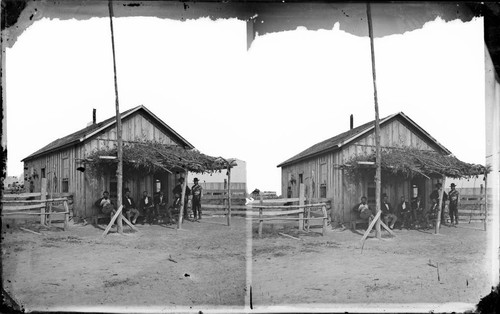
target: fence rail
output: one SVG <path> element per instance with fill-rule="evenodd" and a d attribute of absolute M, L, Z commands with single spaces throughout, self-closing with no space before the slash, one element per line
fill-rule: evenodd
<path fill-rule="evenodd" d="M 68 229 L 69 216 L 70 212 L 68 204 L 70 198 L 66 197 L 59 197 L 47 199 L 46 186 L 47 182 L 45 178 L 42 178 L 42 192 L 34 193 L 4 194 L 1 201 L 2 205 L 2 217 L 13 219 L 19 219 L 31 217 L 36 215 L 40 216 L 40 222 L 43 226 L 47 222 L 50 227 L 53 219 L 57 215 L 64 215 L 64 230 Z M 41 199 L 32 199 L 37 197 Z M 62 205 L 55 206 L 59 203 Z"/>

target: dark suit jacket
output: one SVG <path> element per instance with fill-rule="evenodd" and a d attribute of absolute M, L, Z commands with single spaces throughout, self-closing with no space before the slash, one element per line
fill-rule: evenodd
<path fill-rule="evenodd" d="M 122 201 L 123 209 L 126 211 L 132 208 L 136 208 L 135 202 L 134 202 L 133 198 L 130 197 L 131 204 L 129 204 L 129 203 L 126 196 L 123 196 Z"/>
<path fill-rule="evenodd" d="M 154 204 L 152 198 L 148 196 L 148 197 L 142 197 L 139 204 L 139 209 L 142 210 L 146 209 L 147 208 L 154 207 Z M 146 206 L 145 199 L 147 198 L 148 199 L 148 203 Z"/>
<path fill-rule="evenodd" d="M 412 207 L 409 202 L 405 201 L 405 209 L 402 208 L 403 202 L 400 202 L 397 207 L 397 214 L 399 215 L 406 212 L 410 212 L 412 209 Z"/>
<path fill-rule="evenodd" d="M 390 203 L 388 202 L 389 203 L 384 203 L 382 200 L 381 205 L 381 207 L 382 215 L 393 214 L 395 214 L 394 209 Z M 386 204 L 388 205 L 388 209 L 386 205 Z"/>

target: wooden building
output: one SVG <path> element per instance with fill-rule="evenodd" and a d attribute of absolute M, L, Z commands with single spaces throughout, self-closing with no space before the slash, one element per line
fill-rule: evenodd
<path fill-rule="evenodd" d="M 343 167 L 353 156 L 366 155 L 375 151 L 374 128 L 374 120 L 354 128 L 349 130 L 312 146 L 278 165 L 282 170 L 282 195 L 289 197 L 298 197 L 300 182 L 305 184 L 307 198 L 327 198 L 331 200 L 333 212 L 339 215 L 345 221 L 349 221 L 353 218 L 351 211 L 352 207 L 359 202 L 362 196 L 367 196 L 370 207 L 375 208 L 375 181 L 373 175 L 367 175 L 361 178 L 355 179 L 346 175 Z M 382 149 L 402 147 L 412 147 L 421 150 L 433 151 L 443 155 L 448 155 L 452 153 L 437 141 L 428 133 L 402 112 L 384 118 L 380 120 L 381 142 Z M 382 176 L 382 192 L 387 194 L 391 203 L 395 206 L 403 195 L 409 200 L 419 194 L 427 207 L 429 195 L 438 181 L 438 178 L 431 179 L 423 177 L 415 177 L 411 179 L 396 175 L 388 176 Z"/>
<path fill-rule="evenodd" d="M 102 196 L 103 191 L 108 190 L 112 199 L 116 200 L 117 194 L 117 185 L 116 176 L 110 175 L 98 179 L 91 177 L 85 169 L 85 158 L 98 149 L 111 148 L 116 145 L 116 118 L 112 117 L 96 124 L 94 113 L 94 120 L 89 126 L 69 135 L 54 141 L 22 160 L 24 164 L 25 186 L 28 191 L 40 192 L 41 178 L 47 178 L 48 184 L 48 193 L 73 197 L 73 216 L 85 218 L 94 216 L 98 211 L 93 205 L 96 200 Z M 186 149 L 195 148 L 190 143 L 145 107 L 141 105 L 121 113 L 122 125 L 122 137 L 124 145 L 139 140 L 154 140 L 166 144 L 177 145 Z M 135 177 L 124 184 L 123 188 L 129 188 L 132 196 L 138 203 L 143 191 L 148 191 L 151 196 L 162 189 L 171 201 L 173 197 L 171 192 L 181 174 L 175 173 L 159 172 L 152 175 L 148 174 Z"/>

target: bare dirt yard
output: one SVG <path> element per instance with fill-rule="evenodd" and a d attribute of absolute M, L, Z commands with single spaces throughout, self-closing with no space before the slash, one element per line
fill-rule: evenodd
<path fill-rule="evenodd" d="M 155 225 L 136 225 L 141 232 L 133 233 L 125 226 L 126 235 L 118 235 L 116 231 L 101 239 L 102 230 L 90 225 L 71 225 L 70 230 L 65 232 L 55 228 L 48 230 L 35 223 L 22 226 L 2 226 L 2 263 L 3 287 L 13 299 L 27 311 L 66 310 L 115 311 L 133 311 L 146 310 L 154 312 L 174 310 L 203 310 L 221 306 L 235 310 L 242 309 L 245 303 L 246 235 L 244 218 L 233 217 L 231 227 L 225 226 L 225 218 L 205 218 L 200 222 L 185 222 L 182 230 Z M 38 235 L 23 231 L 18 227 L 26 227 L 44 234 Z"/>
<path fill-rule="evenodd" d="M 400 309 L 407 312 L 418 307 L 423 308 L 429 307 L 439 311 L 434 305 L 448 303 L 448 308 L 470 309 L 491 291 L 491 266 L 487 248 L 489 232 L 484 232 L 480 223 L 463 223 L 456 228 L 443 226 L 439 235 L 434 235 L 432 230 L 423 231 L 411 230 L 395 230 L 396 237 L 390 237 L 385 231 L 381 240 L 376 239 L 374 232 L 367 240 L 362 251 L 360 243 L 363 230 L 328 231 L 326 235 L 297 233 L 297 222 L 284 224 L 265 224 L 262 238 L 257 237 L 257 224 L 253 225 L 252 300 L 254 309 L 263 310 L 282 305 L 295 306 L 309 309 L 313 306 L 338 309 L 367 308 L 365 307 Z M 301 238 L 297 240 L 278 235 L 278 231 Z"/>

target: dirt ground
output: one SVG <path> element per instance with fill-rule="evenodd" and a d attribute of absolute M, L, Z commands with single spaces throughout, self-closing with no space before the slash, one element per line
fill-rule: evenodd
<path fill-rule="evenodd" d="M 487 247 L 487 234 L 480 223 L 459 224 L 457 228 L 445 226 L 441 228 L 440 235 L 434 235 L 432 230 L 425 231 L 409 230 L 395 230 L 396 237 L 389 237 L 388 233 L 384 231 L 382 240 L 376 239 L 373 232 L 361 250 L 360 241 L 364 230 L 352 231 L 329 231 L 326 236 L 298 233 L 295 222 L 284 225 L 264 224 L 263 238 L 258 237 L 256 223 L 253 229 L 252 298 L 254 309 L 265 310 L 268 306 L 287 305 L 295 305 L 307 308 L 312 305 L 329 308 L 335 303 L 334 308 L 340 309 L 342 304 L 346 304 L 348 309 L 357 304 L 361 308 L 370 307 L 403 309 L 404 313 L 416 307 L 424 308 L 428 305 L 448 303 L 458 309 L 470 308 L 470 304 L 477 304 L 481 298 L 490 293 L 490 272 L 491 266 L 488 262 Z M 301 238 L 297 240 L 278 235 L 278 231 Z"/>
<path fill-rule="evenodd" d="M 184 222 L 182 231 L 155 225 L 137 225 L 140 232 L 131 233 L 129 226 L 123 228 L 127 232 L 125 236 L 112 233 L 102 240 L 101 235 L 103 231 L 91 225 L 72 225 L 68 231 L 40 229 L 40 224 L 24 225 L 32 230 L 39 230 L 44 235 L 37 235 L 20 230 L 18 226 L 2 229 L 2 263 L 3 286 L 13 299 L 27 311 L 67 309 L 101 311 L 113 309 L 161 311 L 168 310 L 202 310 L 221 305 L 237 310 L 244 307 L 245 297 L 246 245 L 245 218 L 233 218 L 231 227 L 225 226 L 225 218 L 207 218 L 199 222 Z"/>
<path fill-rule="evenodd" d="M 103 239 L 101 230 L 91 225 L 72 224 L 67 232 L 54 228 L 46 230 L 37 223 L 23 226 L 44 234 L 38 235 L 19 230 L 19 225 L 2 228 L 2 278 L 4 288 L 15 301 L 28 311 L 38 310 L 123 311 L 140 312 L 228 310 L 232 312 L 249 312 L 245 305 L 247 264 L 246 257 L 247 244 L 252 244 L 251 276 L 253 309 L 259 311 L 275 310 L 323 308 L 335 310 L 369 307 L 402 309 L 406 313 L 420 305 L 450 303 L 458 309 L 468 309 L 490 292 L 490 265 L 487 251 L 488 235 L 479 223 L 461 224 L 458 228 L 442 227 L 440 235 L 434 235 L 432 231 L 395 230 L 396 237 L 392 238 L 386 232 L 380 241 L 370 236 L 361 250 L 360 242 L 362 230 L 328 231 L 324 237 L 317 233 L 298 233 L 296 223 L 278 224 L 264 224 L 263 238 L 257 236 L 257 224 L 253 224 L 251 241 L 247 241 L 247 221 L 240 217 L 233 217 L 231 227 L 225 226 L 225 218 L 208 217 L 199 222 L 185 222 L 182 230 L 155 225 L 138 225 L 140 232 L 132 234 L 127 226 L 125 237 L 114 233 Z M 301 238 L 297 240 L 279 235 L 278 231 Z"/>

